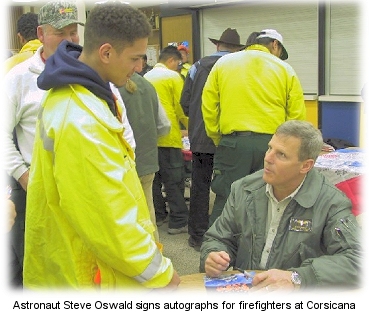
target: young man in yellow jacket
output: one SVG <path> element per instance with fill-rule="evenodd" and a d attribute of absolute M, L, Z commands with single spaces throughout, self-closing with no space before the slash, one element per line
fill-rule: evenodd
<path fill-rule="evenodd" d="M 124 126 L 121 119 L 122 106 L 112 92 L 110 82 L 119 87 L 125 84 L 131 75 L 141 68 L 141 58 L 145 53 L 151 28 L 145 15 L 129 6 L 119 2 L 107 2 L 95 5 L 90 12 L 85 25 L 84 48 L 66 40 L 60 43 L 57 50 L 46 62 L 45 69 L 38 79 L 38 86 L 47 92 L 42 103 L 38 121 L 28 189 L 24 271 L 24 286 L 28 289 L 46 288 L 101 289 L 135 289 L 176 288 L 180 280 L 170 260 L 162 255 L 154 240 L 153 227 L 143 191 L 135 167 L 133 151 L 129 144 L 123 137 Z"/>

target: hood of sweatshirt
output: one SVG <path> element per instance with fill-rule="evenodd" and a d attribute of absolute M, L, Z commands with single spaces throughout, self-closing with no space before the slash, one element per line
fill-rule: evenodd
<path fill-rule="evenodd" d="M 64 40 L 59 45 L 55 53 L 46 60 L 44 71 L 40 75 L 37 80 L 38 87 L 43 90 L 48 90 L 52 88 L 56 88 L 72 84 L 79 84 L 85 87 L 94 94 L 107 102 L 112 113 L 116 116 L 115 105 L 113 94 L 110 88 L 109 82 L 104 82 L 97 72 L 79 60 L 78 59 L 82 51 L 82 47 L 74 43 Z"/>

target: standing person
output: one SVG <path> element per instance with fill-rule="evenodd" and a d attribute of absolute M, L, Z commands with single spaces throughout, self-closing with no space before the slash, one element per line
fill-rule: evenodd
<path fill-rule="evenodd" d="M 64 40 L 54 54 L 47 60 L 45 69 L 37 81 L 39 87 L 48 91 L 43 100 L 38 122 L 28 190 L 24 274 L 25 286 L 30 289 L 45 287 L 52 288 L 73 288 L 78 289 L 99 287 L 103 289 L 126 288 L 172 288 L 177 286 L 180 280 L 170 260 L 162 255 L 155 243 L 153 233 L 154 229 L 135 167 L 133 151 L 123 136 L 124 127 L 121 121 L 122 106 L 111 90 L 110 82 L 119 87 L 124 85 L 129 78 L 141 65 L 141 58 L 145 53 L 151 28 L 145 15 L 138 10 L 119 2 L 105 2 L 94 6 L 87 17 L 84 34 L 84 47 Z"/>
<path fill-rule="evenodd" d="M 285 121 L 292 119 L 305 120 L 306 112 L 302 88 L 299 79 L 292 67 L 284 61 L 288 58 L 288 54 L 283 44 L 283 38 L 276 30 L 267 29 L 257 33 L 251 33 L 256 36 L 255 41 L 248 39 L 248 43 L 253 42 L 245 50 L 224 56 L 216 62 L 207 79 L 202 96 L 202 111 L 207 134 L 217 146 L 214 158 L 214 174 L 211 187 L 216 196 L 209 222 L 209 227 L 221 213 L 230 191 L 230 187 L 232 182 L 263 167 L 264 154 L 267 149 L 267 144 L 278 126 Z"/>
<path fill-rule="evenodd" d="M 136 168 L 146 199 L 152 222 L 155 228 L 154 234 L 156 242 L 160 242 L 158 231 L 157 229 L 152 190 L 155 173 L 159 170 L 158 159 L 158 149 L 157 145 L 158 137 L 168 134 L 170 130 L 171 125 L 162 106 L 159 101 L 156 91 L 152 84 L 138 73 L 134 73 L 127 82 L 125 86 L 119 88 L 119 91 L 125 104 L 128 119 L 133 130 L 136 144 L 135 153 L 135 158 Z"/>
<path fill-rule="evenodd" d="M 238 51 L 246 46 L 240 44 L 240 36 L 236 29 L 227 28 L 222 34 L 219 40 L 210 38 L 210 41 L 216 45 L 216 52 L 209 56 L 204 57 L 192 65 L 186 78 L 180 101 L 185 114 L 189 117 L 189 135 L 190 149 L 192 152 L 192 162 L 190 198 L 188 229 L 189 237 L 188 244 L 199 252 L 204 232 L 208 229 L 209 217 L 210 186 L 212 177 L 213 165 L 213 159 L 215 151 L 215 146 L 213 142 L 206 134 L 201 108 L 201 101 L 203 88 L 209 73 L 213 66 L 219 58 L 229 53 Z"/>
<path fill-rule="evenodd" d="M 190 53 L 187 42 L 183 42 L 177 47 L 181 54 L 182 60 L 181 58 L 181 62 L 179 65 L 179 70 L 181 77 L 182 77 L 184 81 L 186 77 L 191 66 L 191 65 L 189 62 L 189 53 Z"/>
<path fill-rule="evenodd" d="M 180 128 L 180 122 L 187 130 L 188 124 L 188 117 L 185 116 L 180 104 L 181 93 L 184 84 L 177 70 L 178 65 L 181 60 L 181 55 L 175 46 L 167 46 L 161 52 L 159 56 L 159 61 L 152 70 L 143 76 L 152 83 L 156 90 L 164 109 L 171 124 L 171 130 L 167 135 L 163 136 L 158 139 L 158 148 L 159 170 L 155 175 L 153 186 L 153 197 L 157 223 L 160 225 L 164 222 L 167 216 L 165 199 L 162 194 L 162 182 L 164 186 L 170 211 L 168 229 L 169 234 L 187 233 L 188 213 L 188 208 L 184 198 L 185 180 L 184 169 L 184 161 L 182 153 L 182 134 Z"/>
<path fill-rule="evenodd" d="M 6 60 L 4 69 L 6 74 L 11 68 L 29 58 L 32 57 L 37 50 L 42 44 L 37 35 L 38 19 L 38 15 L 35 13 L 29 12 L 21 15 L 17 22 L 17 36 L 22 46 L 21 50 L 16 54 Z"/>
<path fill-rule="evenodd" d="M 289 120 L 279 126 L 269 142 L 267 151 L 264 158 L 264 169 L 242 178 L 232 184 L 231 193 L 221 215 L 207 231 L 201 249 L 200 270 L 212 277 L 216 277 L 230 267 L 252 270 L 259 269 L 265 271 L 255 275 L 253 281 L 254 290 L 274 291 L 280 289 L 290 290 L 352 286 L 359 286 L 362 257 L 362 251 L 360 243 L 360 228 L 351 210 L 351 201 L 313 167 L 321 151 L 323 143 L 321 132 L 308 122 L 299 120 Z"/>
<path fill-rule="evenodd" d="M 77 24 L 83 25 L 77 18 L 77 9 L 74 3 L 64 2 L 51 2 L 44 5 L 39 11 L 37 33 L 42 44 L 32 57 L 12 68 L 4 77 L 7 118 L 2 127 L 5 135 L 4 142 L 5 154 L 4 158 L 5 170 L 10 178 L 10 184 L 12 189 L 11 200 L 15 203 L 17 214 L 14 225 L 10 233 L 11 252 L 10 257 L 11 284 L 18 287 L 22 285 L 22 278 L 24 250 L 24 232 L 26 201 L 26 193 L 28 185 L 29 169 L 31 162 L 37 116 L 44 91 L 37 87 L 37 79 L 44 68 L 45 62 L 55 51 L 61 41 L 65 39 L 79 44 L 79 36 L 77 30 Z"/>
<path fill-rule="evenodd" d="M 139 75 L 144 76 L 144 74 L 151 70 L 153 67 L 147 64 L 147 55 L 145 54 L 142 59 L 142 70 L 139 72 L 138 73 Z"/>

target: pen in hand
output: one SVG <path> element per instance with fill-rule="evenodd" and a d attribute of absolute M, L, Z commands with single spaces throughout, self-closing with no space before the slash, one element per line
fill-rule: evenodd
<path fill-rule="evenodd" d="M 237 270 L 243 273 L 246 278 L 253 278 L 253 275 L 245 270 L 238 268 L 236 268 Z"/>

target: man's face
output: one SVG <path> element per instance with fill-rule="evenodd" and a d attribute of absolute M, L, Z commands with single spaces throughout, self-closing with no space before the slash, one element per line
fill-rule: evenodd
<path fill-rule="evenodd" d="M 264 168 L 263 177 L 264 181 L 270 184 L 275 188 L 281 189 L 294 190 L 299 184 L 302 178 L 302 174 L 306 174 L 305 165 L 306 161 L 299 161 L 298 156 L 299 148 L 301 143 L 299 138 L 294 137 L 273 135 L 273 136 L 268 145 L 268 149 L 266 152 L 264 160 Z"/>
<path fill-rule="evenodd" d="M 180 51 L 182 58 L 182 63 L 184 63 L 188 62 L 188 53 L 184 50 L 180 50 Z"/>
<path fill-rule="evenodd" d="M 48 59 L 47 58 L 54 54 L 58 46 L 63 40 L 67 40 L 74 43 L 79 44 L 79 37 L 77 29 L 77 24 L 72 24 L 60 29 L 56 29 L 50 25 L 38 26 L 38 36 L 40 40 L 43 44 L 44 58 Z"/>
<path fill-rule="evenodd" d="M 179 65 L 181 64 L 181 60 L 173 57 L 172 57 L 168 59 L 166 63 L 167 68 L 174 71 L 178 71 L 179 69 Z"/>
<path fill-rule="evenodd" d="M 112 47 L 108 50 L 109 52 L 109 57 L 104 60 L 105 66 L 104 70 L 101 71 L 105 74 L 100 74 L 103 80 L 112 82 L 114 84 L 118 87 L 123 86 L 132 75 L 135 71 L 139 73 L 142 69 L 142 57 L 146 54 L 148 38 L 142 38 L 134 42 L 132 46 L 127 47 L 123 49 L 123 51 L 119 53 Z"/>

